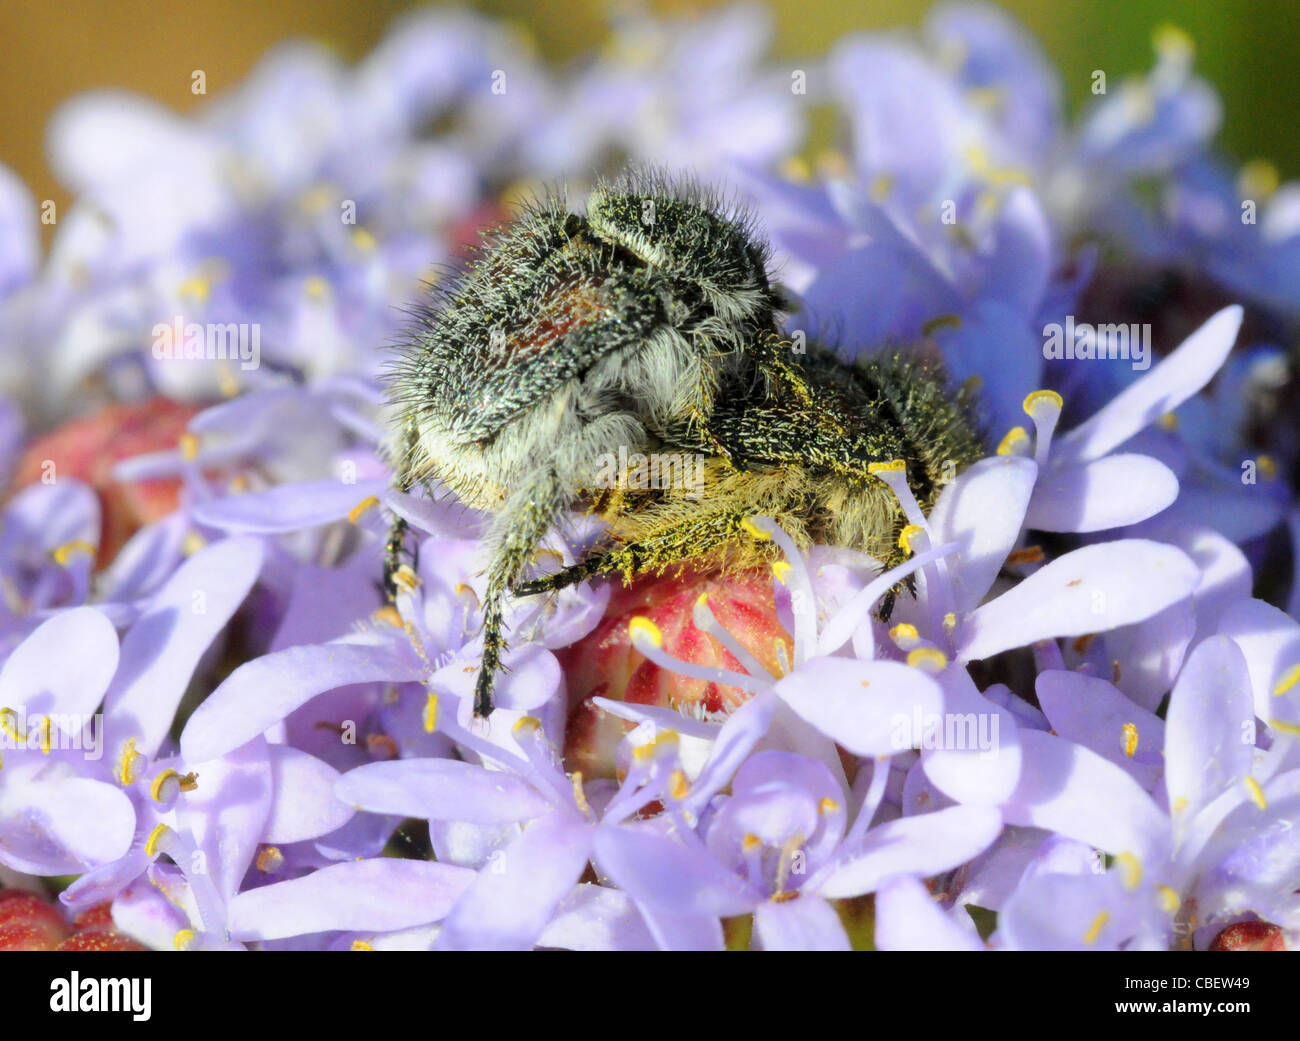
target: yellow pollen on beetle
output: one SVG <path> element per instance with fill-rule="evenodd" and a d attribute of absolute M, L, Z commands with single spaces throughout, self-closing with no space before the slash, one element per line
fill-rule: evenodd
<path fill-rule="evenodd" d="M 917 525 L 909 524 L 904 527 L 901 532 L 898 541 L 899 547 L 909 554 L 912 552 L 911 541 L 917 534 L 924 534 L 924 529 Z"/>
<path fill-rule="evenodd" d="M 1126 722 L 1122 728 L 1123 751 L 1127 757 L 1132 758 L 1138 748 L 1139 738 L 1138 730 L 1135 724 L 1131 722 Z"/>
<path fill-rule="evenodd" d="M 1047 389 L 1038 389 L 1027 395 L 1022 404 L 1023 411 L 1032 417 L 1039 406 L 1044 403 L 1054 406 L 1058 411 L 1063 409 L 1063 400 L 1060 394 L 1055 391 Z"/>
<path fill-rule="evenodd" d="M 917 647 L 908 653 L 906 665 L 928 671 L 941 671 L 947 667 L 948 659 L 943 652 L 933 647 Z"/>
<path fill-rule="evenodd" d="M 1000 456 L 1007 456 L 1019 454 L 1019 449 L 1028 445 L 1029 437 L 1023 426 L 1015 426 L 1006 434 L 999 444 L 996 453 Z"/>
<path fill-rule="evenodd" d="M 438 697 L 437 693 L 430 691 L 427 697 L 423 713 L 423 726 L 426 733 L 433 733 L 436 729 L 438 717 Z"/>
<path fill-rule="evenodd" d="M 351 951 L 374 951 L 375 949 L 371 943 L 359 939 L 353 941 L 350 948 Z"/>
<path fill-rule="evenodd" d="M 348 516 L 350 523 L 357 524 L 363 515 L 371 509 L 379 505 L 380 501 L 377 495 L 370 495 L 360 502 L 349 511 Z"/>
<path fill-rule="evenodd" d="M 759 527 L 752 518 L 745 518 L 741 523 L 741 528 L 753 538 L 759 541 L 767 541 L 771 539 L 771 533 Z"/>
<path fill-rule="evenodd" d="M 181 929 L 175 935 L 173 939 L 173 946 L 176 951 L 184 951 L 190 949 L 196 939 L 196 935 L 194 931 L 190 929 Z"/>
<path fill-rule="evenodd" d="M 78 554 L 93 558 L 96 551 L 94 546 L 83 540 L 71 540 L 52 551 L 51 556 L 60 567 L 67 567 L 71 559 Z"/>
<path fill-rule="evenodd" d="M 1140 883 L 1142 876 L 1142 871 L 1140 863 L 1132 853 L 1124 852 L 1114 857 L 1115 863 L 1124 871 L 1124 887 L 1130 891 L 1135 890 Z"/>
<path fill-rule="evenodd" d="M 138 778 L 140 769 L 146 764 L 145 757 L 136 751 L 136 737 L 130 737 L 124 742 L 118 761 L 117 775 L 119 783 L 124 787 L 130 787 Z"/>
<path fill-rule="evenodd" d="M 636 616 L 629 621 L 628 629 L 629 637 L 634 645 L 640 636 L 648 641 L 654 648 L 663 648 L 663 637 L 661 631 L 655 623 L 645 616 Z"/>
<path fill-rule="evenodd" d="M 1171 887 L 1167 885 L 1162 885 L 1156 890 L 1159 896 L 1162 909 L 1167 913 L 1172 914 L 1176 913 L 1181 905 L 1181 900 L 1177 892 Z"/>
<path fill-rule="evenodd" d="M 150 797 L 157 802 L 165 802 L 164 787 L 174 780 L 179 790 L 179 774 L 175 769 L 169 768 L 160 772 L 154 779 L 150 787 Z"/>
<path fill-rule="evenodd" d="M 1095 943 L 1101 931 L 1109 919 L 1110 915 L 1109 911 L 1100 911 L 1083 937 L 1083 941 L 1088 944 Z"/>
<path fill-rule="evenodd" d="M 1279 697 L 1285 694 L 1297 685 L 1300 681 L 1300 664 L 1297 664 L 1288 670 L 1274 688 L 1272 692 L 1274 697 Z"/>
<path fill-rule="evenodd" d="M 883 462 L 875 462 L 868 464 L 868 473 L 875 474 L 890 472 L 906 472 L 906 462 L 900 458 Z"/>
<path fill-rule="evenodd" d="M 1257 780 L 1254 777 L 1246 776 L 1243 781 L 1252 799 L 1261 811 L 1267 809 L 1267 802 L 1262 789 Z"/>
<path fill-rule="evenodd" d="M 777 581 L 784 585 L 786 584 L 786 576 L 791 570 L 791 566 L 788 561 L 782 560 L 773 562 L 772 567 L 773 574 Z"/>

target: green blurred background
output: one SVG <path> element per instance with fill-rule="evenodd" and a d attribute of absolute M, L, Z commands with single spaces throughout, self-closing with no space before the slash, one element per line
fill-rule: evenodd
<path fill-rule="evenodd" d="M 0 69 L 0 160 L 14 167 L 38 197 L 66 201 L 44 163 L 44 127 L 58 103 L 83 89 L 116 85 L 145 93 L 182 112 L 200 99 L 189 92 L 191 71 L 206 70 L 209 96 L 242 78 L 266 49 L 289 36 L 305 36 L 325 42 L 350 59 L 366 53 L 396 14 L 416 4 L 399 0 L 274 0 L 177 3 L 163 0 L 0 0 L 0 39 L 7 44 Z M 1092 70 L 1104 69 L 1110 81 L 1150 67 L 1152 29 L 1167 21 L 1187 31 L 1197 43 L 1197 68 L 1220 89 L 1226 110 L 1221 146 L 1236 159 L 1271 158 L 1285 179 L 1300 176 L 1300 136 L 1296 132 L 1296 100 L 1300 92 L 1300 0 L 1092 0 L 1008 0 L 1004 4 L 1039 39 L 1061 72 L 1072 108 L 1086 99 Z M 776 29 L 771 54 L 779 60 L 821 54 L 836 37 L 856 30 L 917 25 L 931 2 L 772 0 Z M 609 0 L 481 0 L 477 9 L 525 25 L 545 57 L 559 63 L 601 44 L 606 34 Z M 655 0 L 647 5 L 662 12 L 681 13 L 716 6 L 713 1 Z"/>

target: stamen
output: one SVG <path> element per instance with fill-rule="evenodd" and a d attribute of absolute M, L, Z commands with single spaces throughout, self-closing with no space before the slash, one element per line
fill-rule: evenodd
<path fill-rule="evenodd" d="M 350 950 L 355 951 L 374 951 L 375 949 L 371 943 L 358 939 L 352 942 Z"/>
<path fill-rule="evenodd" d="M 273 846 L 267 846 L 262 849 L 257 856 L 256 863 L 258 870 L 264 873 L 274 873 L 282 867 L 285 859 L 279 847 Z"/>
<path fill-rule="evenodd" d="M 148 758 L 136 751 L 136 738 L 132 737 L 125 740 L 118 762 L 117 778 L 122 787 L 130 787 L 148 767 Z"/>
<path fill-rule="evenodd" d="M 1243 781 L 1252 799 L 1261 811 L 1267 809 L 1267 802 L 1262 789 L 1255 777 L 1246 776 Z"/>
<path fill-rule="evenodd" d="M 145 842 L 144 851 L 148 857 L 155 858 L 161 853 L 169 853 L 176 847 L 179 837 L 175 831 L 167 825 L 160 823 L 152 831 Z"/>
<path fill-rule="evenodd" d="M 1274 688 L 1271 694 L 1275 697 L 1280 697 L 1296 687 L 1297 683 L 1300 683 L 1300 663 L 1289 669 Z"/>
<path fill-rule="evenodd" d="M 423 726 L 426 733 L 433 733 L 437 729 L 439 698 L 437 692 L 429 691 L 423 713 Z"/>
<path fill-rule="evenodd" d="M 1101 911 L 1096 917 L 1088 930 L 1083 937 L 1084 942 L 1091 945 L 1096 941 L 1101 931 L 1109 919 L 1110 915 L 1109 911 Z"/>
<path fill-rule="evenodd" d="M 907 481 L 905 461 L 900 459 L 884 463 L 873 463 L 868 465 L 868 471 L 888 485 L 898 501 L 908 523 L 922 528 L 926 528 L 926 522 Z"/>
<path fill-rule="evenodd" d="M 170 805 L 178 796 L 181 790 L 179 773 L 174 769 L 168 768 L 159 773 L 152 782 L 150 789 L 150 795 L 154 801 L 164 805 Z"/>
<path fill-rule="evenodd" d="M 901 650 L 910 651 L 921 642 L 920 634 L 915 627 L 909 623 L 899 623 L 889 630 L 890 637 Z"/>
<path fill-rule="evenodd" d="M 199 441 L 196 435 L 189 432 L 185 432 L 179 437 L 178 446 L 183 461 L 188 462 L 192 462 L 196 460 L 199 453 Z"/>
<path fill-rule="evenodd" d="M 1028 395 L 1023 402 L 1023 408 L 1033 421 L 1036 429 L 1035 460 L 1040 469 L 1046 464 L 1053 435 L 1063 408 L 1063 400 L 1057 392 L 1043 389 L 1035 391 Z"/>
<path fill-rule="evenodd" d="M 796 667 L 809 659 L 815 649 L 817 624 L 815 602 L 811 581 L 804 563 L 803 555 L 794 541 L 784 529 L 770 518 L 759 516 L 751 519 L 753 527 L 766 533 L 767 537 L 775 541 L 784 554 L 788 566 L 786 586 L 790 590 L 791 608 L 794 618 L 794 663 Z"/>
<path fill-rule="evenodd" d="M 1138 729 L 1135 724 L 1127 721 L 1122 728 L 1122 745 L 1124 753 L 1128 758 L 1133 758 L 1138 747 L 1139 739 Z"/>
<path fill-rule="evenodd" d="M 1025 429 L 1021 426 L 1015 426 L 1006 434 L 999 444 L 995 454 L 999 456 L 1027 456 L 1029 452 L 1029 438 Z"/>
<path fill-rule="evenodd" d="M 1161 885 L 1157 890 L 1163 910 L 1170 914 L 1176 913 L 1179 909 L 1181 905 L 1181 899 L 1176 891 L 1170 885 Z"/>
<path fill-rule="evenodd" d="M 948 658 L 943 652 L 933 646 L 921 646 L 910 651 L 907 657 L 907 664 L 931 675 L 937 675 L 948 667 Z"/>
<path fill-rule="evenodd" d="M 355 525 L 359 522 L 363 515 L 373 508 L 379 505 L 380 501 L 377 495 L 370 495 L 364 499 L 351 509 L 348 514 L 348 518 L 349 522 Z"/>
<path fill-rule="evenodd" d="M 196 933 L 190 929 L 181 929 L 175 935 L 173 941 L 173 946 L 176 951 L 184 951 L 192 949 L 195 944 L 196 938 Z"/>
<path fill-rule="evenodd" d="M 692 620 L 696 628 L 718 640 L 733 656 L 750 675 L 761 676 L 771 674 L 739 641 L 733 634 L 719 623 L 709 607 L 707 593 L 701 593 L 697 599 L 692 612 Z"/>
<path fill-rule="evenodd" d="M 1124 887 L 1131 892 L 1136 889 L 1140 883 L 1142 876 L 1142 871 L 1140 863 L 1132 853 L 1124 852 L 1114 857 L 1115 863 L 1124 871 Z"/>
<path fill-rule="evenodd" d="M 51 556 L 58 565 L 66 568 L 73 557 L 77 555 L 93 558 L 96 552 L 95 547 L 83 540 L 72 540 L 53 550 Z"/>

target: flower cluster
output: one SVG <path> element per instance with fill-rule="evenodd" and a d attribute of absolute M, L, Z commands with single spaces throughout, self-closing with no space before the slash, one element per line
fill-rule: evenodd
<path fill-rule="evenodd" d="M 767 59 L 767 15 L 744 5 L 685 22 L 628 17 L 598 56 L 557 72 L 517 30 L 464 13 L 416 12 L 354 68 L 313 45 L 276 49 L 241 86 L 181 118 L 145 99 L 105 91 L 69 102 L 49 131 L 52 166 L 77 198 L 41 252 L 41 203 L 0 167 L 0 438 L 12 463 L 0 516 L 0 832 L 1 946 L 77 944 L 172 949 L 1207 949 L 1300 944 L 1300 462 L 1290 369 L 1300 337 L 1300 191 L 1257 162 L 1234 175 L 1212 149 L 1220 106 L 1178 30 L 1161 29 L 1150 74 L 1100 87 L 1079 119 L 1067 121 L 1055 72 L 1023 32 L 994 8 L 936 6 L 917 34 L 855 35 L 803 63 Z M 846 358 L 887 345 L 934 359 L 974 391 L 988 456 L 951 478 L 926 516 L 900 463 L 875 469 L 908 520 L 894 567 L 840 546 L 801 548 L 769 517 L 750 518 L 747 533 L 781 551 L 772 569 L 731 575 L 701 570 L 584 585 L 509 604 L 510 645 L 489 719 L 475 716 L 488 518 L 439 489 L 392 490 L 381 350 L 479 227 L 505 216 L 521 191 L 564 175 L 573 186 L 630 158 L 727 185 L 753 209 L 796 305 L 786 331 L 836 344 Z M 380 583 L 385 534 L 394 513 L 419 537 L 418 563 L 390 603 Z M 576 515 L 543 552 L 572 565 L 602 533 Z M 838 113 L 838 149 L 809 146 L 814 107 Z M 23 893 L 57 891 L 62 913 Z"/>

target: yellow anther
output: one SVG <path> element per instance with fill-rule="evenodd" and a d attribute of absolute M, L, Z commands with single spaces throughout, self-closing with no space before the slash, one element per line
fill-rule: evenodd
<path fill-rule="evenodd" d="M 124 743 L 118 761 L 117 775 L 119 783 L 124 787 L 129 787 L 138 779 L 140 771 L 147 763 L 146 757 L 136 751 L 136 738 L 130 737 Z"/>
<path fill-rule="evenodd" d="M 1300 725 L 1273 718 L 1268 721 L 1268 725 L 1272 728 L 1280 732 L 1293 736 L 1300 736 Z"/>
<path fill-rule="evenodd" d="M 154 779 L 150 787 L 150 795 L 153 800 L 160 803 L 167 801 L 179 790 L 180 774 L 174 769 L 169 768 L 160 772 Z M 165 791 L 174 785 L 175 792 Z"/>
<path fill-rule="evenodd" d="M 190 950 L 196 939 L 196 935 L 194 931 L 190 929 L 181 929 L 175 935 L 173 941 L 174 950 L 181 951 Z"/>
<path fill-rule="evenodd" d="M 212 282 L 210 278 L 202 275 L 197 275 L 186 280 L 177 288 L 177 296 L 182 297 L 188 297 L 200 302 L 205 302 L 210 298 L 212 287 Z"/>
<path fill-rule="evenodd" d="M 909 524 L 904 527 L 901 532 L 898 541 L 898 546 L 907 553 L 912 553 L 911 540 L 918 534 L 924 534 L 924 529 L 917 525 Z"/>
<path fill-rule="evenodd" d="M 387 624 L 399 629 L 404 627 L 403 621 L 397 609 L 390 604 L 382 607 L 378 609 L 373 613 L 372 618 L 375 622 L 380 623 Z"/>
<path fill-rule="evenodd" d="M 426 733 L 433 733 L 436 729 L 438 717 L 438 711 L 439 703 L 438 694 L 431 691 L 427 697 L 423 713 L 423 725 Z"/>
<path fill-rule="evenodd" d="M 1269 480 L 1276 478 L 1278 471 L 1277 463 L 1272 456 L 1266 454 L 1262 454 L 1256 458 L 1257 469 Z"/>
<path fill-rule="evenodd" d="M 157 856 L 159 852 L 159 843 L 171 834 L 172 830 L 165 824 L 160 823 L 154 827 L 147 840 L 144 849 L 147 856 L 153 858 Z"/>
<path fill-rule="evenodd" d="M 575 803 L 579 811 L 584 814 L 590 813 L 590 807 L 587 801 L 583 784 L 583 775 L 581 771 L 574 771 L 571 776 L 571 782 Z"/>
<path fill-rule="evenodd" d="M 1174 431 L 1178 429 L 1179 425 L 1178 417 L 1172 412 L 1166 412 L 1159 417 L 1158 424 L 1161 428 L 1167 431 Z"/>
<path fill-rule="evenodd" d="M 17 714 L 12 708 L 0 708 L 0 731 L 21 748 L 26 742 L 26 735 L 19 731 L 17 723 Z"/>
<path fill-rule="evenodd" d="M 749 853 L 761 848 L 763 844 L 761 839 L 755 833 L 747 833 L 742 840 L 742 848 L 744 852 Z"/>
<path fill-rule="evenodd" d="M 1173 914 L 1177 912 L 1181 905 L 1181 900 L 1177 892 L 1171 887 L 1167 885 L 1161 885 L 1157 890 L 1160 900 L 1160 904 L 1162 908 L 1166 913 Z"/>
<path fill-rule="evenodd" d="M 1295 687 L 1300 681 L 1300 664 L 1297 664 L 1288 670 L 1274 688 L 1272 692 L 1274 697 L 1279 697 L 1285 694 Z"/>
<path fill-rule="evenodd" d="M 965 93 L 966 100 L 973 106 L 995 114 L 1006 106 L 1006 93 L 1002 88 L 992 87 L 969 88 Z"/>
<path fill-rule="evenodd" d="M 775 578 L 784 585 L 786 582 L 786 576 L 791 570 L 791 565 L 787 560 L 776 561 L 772 565 L 772 570 Z"/>
<path fill-rule="evenodd" d="M 51 556 L 60 567 L 67 567 L 72 558 L 77 555 L 82 555 L 93 558 L 96 552 L 95 547 L 84 540 L 72 540 L 53 550 Z"/>
<path fill-rule="evenodd" d="M 630 622 L 628 628 L 629 637 L 634 645 L 640 636 L 648 641 L 654 648 L 663 648 L 663 637 L 661 631 L 655 623 L 645 616 L 636 616 Z"/>
<path fill-rule="evenodd" d="M 828 816 L 840 812 L 842 808 L 840 803 L 828 797 L 823 797 L 818 804 L 819 813 L 824 816 Z"/>
<path fill-rule="evenodd" d="M 182 551 L 187 556 L 193 556 L 207 546 L 207 541 L 201 534 L 196 531 L 188 531 L 184 537 L 182 544 Z"/>
<path fill-rule="evenodd" d="M 311 276 L 304 283 L 304 290 L 307 296 L 313 299 L 321 299 L 325 297 L 329 290 L 329 283 L 323 278 L 319 276 Z"/>
<path fill-rule="evenodd" d="M 1266 200 L 1274 194 L 1280 185 L 1280 178 L 1276 166 L 1267 160 L 1257 159 L 1246 163 L 1242 168 L 1238 176 L 1237 185 L 1240 196 L 1244 199 L 1259 200 Z"/>
<path fill-rule="evenodd" d="M 1177 813 L 1184 811 L 1188 805 L 1188 799 L 1184 796 L 1179 796 L 1171 805 L 1171 811 Z"/>
<path fill-rule="evenodd" d="M 868 194 L 872 202 L 879 204 L 885 202 L 893 192 L 895 185 L 895 179 L 891 174 L 881 173 L 872 178 L 868 186 Z"/>
<path fill-rule="evenodd" d="M 669 794 L 675 800 L 681 800 L 685 798 L 689 792 L 690 786 L 686 774 L 681 770 L 676 770 L 670 775 L 669 782 Z"/>
<path fill-rule="evenodd" d="M 393 576 L 394 585 L 402 592 L 410 593 L 420 586 L 420 580 L 414 570 L 404 563 L 397 570 Z"/>
<path fill-rule="evenodd" d="M 257 854 L 256 865 L 259 871 L 266 873 L 277 872 L 284 863 L 284 856 L 280 848 L 275 846 L 266 846 Z"/>
<path fill-rule="evenodd" d="M 1267 810 L 1267 802 L 1262 789 L 1257 780 L 1250 776 L 1246 776 L 1243 781 L 1252 799 L 1260 810 Z"/>
<path fill-rule="evenodd" d="M 51 750 L 51 735 L 52 725 L 49 716 L 41 716 L 37 725 L 39 729 L 40 739 L 40 749 L 43 755 L 48 755 Z"/>
<path fill-rule="evenodd" d="M 1084 942 L 1088 944 L 1093 944 L 1097 939 L 1101 931 L 1109 919 L 1110 915 L 1109 911 L 1101 911 L 1093 921 L 1090 927 L 1083 937 Z"/>
<path fill-rule="evenodd" d="M 358 939 L 352 942 L 350 950 L 355 951 L 374 951 L 375 949 L 371 943 Z"/>
<path fill-rule="evenodd" d="M 876 462 L 868 464 L 868 473 L 875 474 L 889 472 L 906 472 L 906 463 L 902 458 L 889 461 L 883 462 Z"/>
<path fill-rule="evenodd" d="M 1191 36 L 1184 30 L 1170 23 L 1162 23 L 1153 30 L 1152 37 L 1153 47 L 1158 54 L 1189 60 L 1195 55 L 1195 43 Z"/>
<path fill-rule="evenodd" d="M 1122 728 L 1122 745 L 1124 753 L 1127 757 L 1132 758 L 1135 754 L 1138 747 L 1139 739 L 1138 729 L 1134 723 L 1130 722 L 1126 722 Z"/>
<path fill-rule="evenodd" d="M 945 614 L 942 620 L 942 625 L 946 633 L 950 635 L 955 631 L 958 621 L 956 614 L 950 611 Z"/>
<path fill-rule="evenodd" d="M 908 653 L 907 662 L 909 666 L 919 668 L 925 671 L 941 671 L 947 667 L 948 660 L 945 654 L 936 648 L 930 647 L 917 647 Z"/>
<path fill-rule="evenodd" d="M 1029 438 L 1025 429 L 1021 426 L 1014 426 L 1002 439 L 997 449 L 997 455 L 1002 456 L 1021 454 L 1020 450 L 1027 447 L 1029 443 Z"/>
<path fill-rule="evenodd" d="M 1131 891 L 1136 889 L 1140 883 L 1142 876 L 1142 871 L 1140 863 L 1132 853 L 1124 852 L 1114 858 L 1115 864 L 1121 868 L 1124 874 L 1124 885 L 1126 889 Z"/>
<path fill-rule="evenodd" d="M 199 453 L 199 440 L 196 435 L 187 431 L 181 435 L 178 441 L 178 446 L 182 459 L 187 462 L 191 462 L 195 460 Z"/>
<path fill-rule="evenodd" d="M 363 515 L 371 509 L 379 505 L 380 501 L 377 495 L 370 495 L 364 499 L 351 509 L 348 514 L 349 521 L 353 524 L 357 524 Z"/>
<path fill-rule="evenodd" d="M 697 598 L 695 607 L 702 609 L 707 609 L 709 606 L 709 601 L 707 592 L 701 592 Z"/>
<path fill-rule="evenodd" d="M 540 719 L 534 716 L 523 716 L 513 725 L 512 732 L 516 738 L 530 737 L 536 735 L 542 730 L 542 724 Z"/>
<path fill-rule="evenodd" d="M 811 165 L 806 158 L 796 156 L 792 156 L 783 161 L 780 165 L 779 170 L 782 177 L 789 181 L 797 183 L 805 183 L 811 180 L 813 172 Z"/>
<path fill-rule="evenodd" d="M 961 329 L 962 321 L 958 314 L 943 314 L 927 320 L 921 327 L 922 336 L 928 337 L 939 331 L 946 329 Z"/>
<path fill-rule="evenodd" d="M 367 229 L 357 227 L 352 234 L 353 243 L 356 247 L 363 252 L 368 252 L 374 249 L 377 244 L 375 237 Z"/>
<path fill-rule="evenodd" d="M 1063 409 L 1063 400 L 1060 394 L 1055 391 L 1047 389 L 1038 389 L 1027 395 L 1022 404 L 1023 410 L 1032 417 L 1037 409 L 1045 403 L 1059 410 Z"/>
<path fill-rule="evenodd" d="M 752 518 L 745 518 L 741 523 L 742 529 L 747 532 L 750 536 L 759 541 L 767 541 L 771 539 L 771 533 L 759 527 Z"/>
<path fill-rule="evenodd" d="M 180 778 L 179 784 L 181 792 L 190 792 L 196 790 L 198 786 L 197 782 L 198 778 L 198 774 L 194 772 L 189 772 Z"/>
<path fill-rule="evenodd" d="M 889 634 L 895 643 L 901 645 L 905 641 L 909 643 L 914 643 L 920 639 L 919 633 L 915 626 L 909 623 L 900 623 L 889 629 Z"/>

